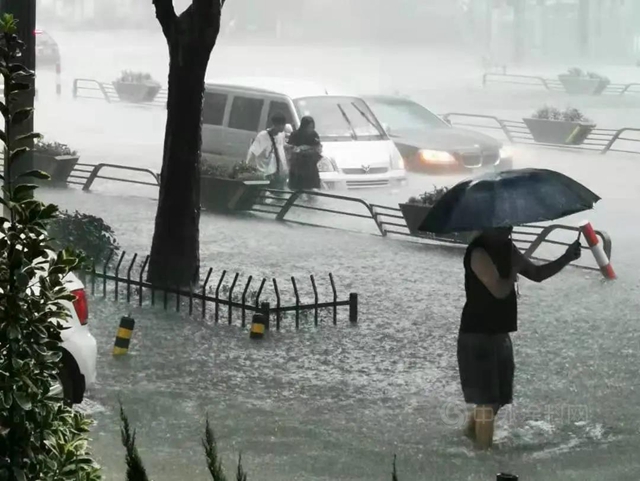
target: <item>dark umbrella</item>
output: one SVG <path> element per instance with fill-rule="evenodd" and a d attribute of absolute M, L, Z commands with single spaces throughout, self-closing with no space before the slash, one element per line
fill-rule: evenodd
<path fill-rule="evenodd" d="M 420 231 L 439 234 L 474 231 L 553 220 L 591 209 L 601 198 L 578 182 L 558 172 L 542 169 L 519 169 L 487 174 L 458 183 L 445 194 L 432 208 L 419 228 Z"/>

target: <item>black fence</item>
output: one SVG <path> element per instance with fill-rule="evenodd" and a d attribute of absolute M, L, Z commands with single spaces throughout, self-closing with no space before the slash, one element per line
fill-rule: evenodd
<path fill-rule="evenodd" d="M 302 225 L 327 227 L 319 224 L 291 219 L 290 213 L 295 210 L 313 211 L 373 221 L 378 232 L 385 237 L 392 235 L 410 239 L 417 242 L 432 241 L 447 244 L 467 246 L 463 241 L 428 233 L 416 233 L 409 230 L 400 208 L 369 203 L 363 199 L 315 191 L 288 191 L 269 189 L 263 189 L 262 193 L 252 210 L 257 213 L 273 215 L 278 220 Z M 575 235 L 580 231 L 580 227 L 561 224 L 551 224 L 546 226 L 528 225 L 516 227 L 513 232 L 513 242 L 523 250 L 526 256 L 538 260 L 550 260 L 538 255 L 542 245 L 568 247 L 575 241 Z M 314 197 L 344 201 L 345 205 L 360 206 L 358 211 L 344 209 L 339 210 L 308 203 L 308 198 Z M 596 231 L 607 257 L 611 260 L 612 240 L 605 231 Z M 571 234 L 572 241 L 552 239 L 552 234 L 561 232 Z M 601 270 L 596 266 L 579 264 L 575 267 L 596 271 Z M 582 245 L 584 251 L 589 250 L 588 245 Z"/>
<path fill-rule="evenodd" d="M 161 107 L 166 107 L 167 97 L 168 92 L 166 88 L 162 88 L 152 102 L 137 103 L 125 102 L 121 101 L 112 83 L 108 82 L 101 82 L 94 79 L 77 78 L 73 80 L 72 95 L 74 99 L 79 98 L 99 100 L 103 100 L 109 103 L 121 103 L 129 105 Z"/>
<path fill-rule="evenodd" d="M 485 87 L 489 84 L 493 83 L 508 84 L 529 87 L 539 87 L 552 92 L 566 92 L 564 86 L 558 79 L 548 78 L 537 76 L 514 74 L 488 72 L 483 75 L 483 86 Z M 603 90 L 602 94 L 607 95 L 611 95 L 640 94 L 640 83 L 617 84 L 611 83 Z"/>
<path fill-rule="evenodd" d="M 479 114 L 453 112 L 444 114 L 441 116 L 453 125 L 477 129 L 489 130 L 495 133 L 502 133 L 506 140 L 514 144 L 524 144 L 555 148 L 588 151 L 601 154 L 612 152 L 631 154 L 640 154 L 640 128 L 627 127 L 619 129 L 605 129 L 599 128 L 593 129 L 587 138 L 579 145 L 546 144 L 535 141 L 527 125 L 522 121 L 500 119 L 495 116 Z"/>
<path fill-rule="evenodd" d="M 239 312 L 242 328 L 247 325 L 247 314 L 262 313 L 269 321 L 275 317 L 276 331 L 280 329 L 287 313 L 294 314 L 295 328 L 299 330 L 302 319 L 308 319 L 312 314 L 315 327 L 328 316 L 335 326 L 339 319 L 339 308 L 348 307 L 348 319 L 350 324 L 355 325 L 358 321 L 358 294 L 350 293 L 347 300 L 339 300 L 338 294 L 333 274 L 329 273 L 327 277 L 331 291 L 331 300 L 325 301 L 320 300 L 317 278 L 313 275 L 309 275 L 309 285 L 312 291 L 313 301 L 303 303 L 300 286 L 300 280 L 292 276 L 290 279 L 291 291 L 286 295 L 277 279 L 261 278 L 257 290 L 252 289 L 254 277 L 249 276 L 240 280 L 241 276 L 238 272 L 232 274 L 224 269 L 214 283 L 213 268 L 207 270 L 197 289 L 187 290 L 183 288 L 160 288 L 147 281 L 145 276 L 150 260 L 149 256 L 128 256 L 126 251 L 112 251 L 102 266 L 98 267 L 94 266 L 90 274 L 91 294 L 100 293 L 106 299 L 111 293 L 114 301 L 125 300 L 129 303 L 134 302 L 141 306 L 147 302 L 153 306 L 160 305 L 166 310 L 175 308 L 176 312 L 187 309 L 190 316 L 198 315 L 203 319 L 209 319 L 212 307 L 214 323 L 225 321 L 232 326 L 234 322 L 234 315 Z"/>

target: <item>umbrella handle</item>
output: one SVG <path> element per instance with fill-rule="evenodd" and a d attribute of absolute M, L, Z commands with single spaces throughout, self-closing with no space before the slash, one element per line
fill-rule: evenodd
<path fill-rule="evenodd" d="M 577 242 L 580 242 L 581 237 L 583 233 L 581 228 L 578 232 Z"/>

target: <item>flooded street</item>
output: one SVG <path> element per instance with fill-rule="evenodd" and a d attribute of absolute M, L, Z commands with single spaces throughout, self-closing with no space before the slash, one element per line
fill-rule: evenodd
<path fill-rule="evenodd" d="M 359 326 L 350 328 L 344 312 L 336 328 L 326 321 L 316 330 L 308 320 L 297 333 L 290 322 L 262 343 L 250 342 L 247 330 L 156 308 L 143 308 L 95 296 L 91 301 L 91 328 L 99 343 L 99 380 L 84 407 L 94 418 L 93 447 L 108 480 L 123 480 L 125 465 L 119 435 L 118 402 L 120 398 L 138 431 L 139 448 L 151 477 L 157 481 L 207 478 L 200 441 L 207 412 L 215 429 L 226 464 L 231 472 L 241 451 L 249 478 L 264 481 L 389 480 L 393 454 L 397 454 L 400 480 L 491 480 L 498 471 L 512 471 L 525 480 L 638 480 L 640 435 L 638 368 L 640 361 L 640 268 L 638 219 L 640 155 L 575 153 L 516 145 L 515 167 L 548 167 L 574 177 L 604 198 L 594 211 L 562 221 L 573 225 L 587 218 L 613 238 L 612 263 L 620 279 L 606 283 L 599 273 L 572 268 L 543 284 L 521 283 L 519 332 L 514 337 L 516 364 L 516 403 L 500 417 L 495 453 L 476 453 L 460 432 L 465 410 L 459 385 L 455 343 L 464 294 L 461 250 L 375 236 L 374 224 L 318 213 L 293 212 L 294 218 L 359 232 L 347 232 L 279 223 L 265 217 L 227 217 L 203 213 L 201 221 L 201 265 L 258 277 L 281 278 L 335 275 L 341 297 L 357 291 L 360 301 Z M 221 43 L 210 62 L 209 78 L 251 75 L 311 77 L 361 90 L 408 93 L 439 114 L 452 111 L 490 114 L 517 121 L 545 103 L 576 104 L 603 127 L 638 126 L 640 95 L 627 98 L 570 98 L 553 93 L 482 87 L 478 60 L 451 52 L 338 49 L 313 50 L 308 63 L 290 61 L 297 47 L 240 47 Z M 41 75 L 36 127 L 49 139 L 70 144 L 87 164 L 105 162 L 160 170 L 165 114 L 163 108 L 141 108 L 70 98 L 71 81 L 79 77 L 109 81 L 125 68 L 144 69 L 163 81 L 167 70 L 166 48 L 160 35 L 116 35 L 54 32 L 63 52 L 64 96 L 58 100 L 49 92 L 51 75 Z M 158 189 L 98 180 L 91 192 L 40 190 L 41 199 L 100 216 L 113 226 L 124 250 L 145 254 L 150 250 Z M 451 185 L 463 177 L 410 175 L 407 186 L 397 190 L 367 190 L 348 193 L 391 207 L 436 185 Z M 137 322 L 130 355 L 121 359 L 112 358 L 111 349 L 120 316 L 131 313 Z M 563 253 L 552 246 L 544 251 L 549 258 Z M 594 266 L 592 256 L 585 251 L 583 263 Z M 330 289 L 325 279 L 318 287 L 326 295 Z M 630 75 L 627 70 L 613 69 L 611 75 Z M 308 300 L 313 292 L 305 285 L 302 295 Z M 111 58 L 114 49 L 122 54 L 115 63 Z"/>

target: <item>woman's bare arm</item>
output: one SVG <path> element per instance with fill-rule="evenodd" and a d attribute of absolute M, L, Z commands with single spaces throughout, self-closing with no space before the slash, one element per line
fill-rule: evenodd
<path fill-rule="evenodd" d="M 522 266 L 520 272 L 525 278 L 538 283 L 542 282 L 556 275 L 569 264 L 574 260 L 566 253 L 554 261 L 544 264 L 539 265 L 535 264 L 523 254 L 518 249 L 514 247 L 514 262 L 518 262 Z"/>
<path fill-rule="evenodd" d="M 504 299 L 511 293 L 514 288 L 514 284 L 517 278 L 518 270 L 513 268 L 509 278 L 501 278 L 496 267 L 487 252 L 481 248 L 477 248 L 472 251 L 470 263 L 472 269 L 475 274 L 495 298 Z"/>

